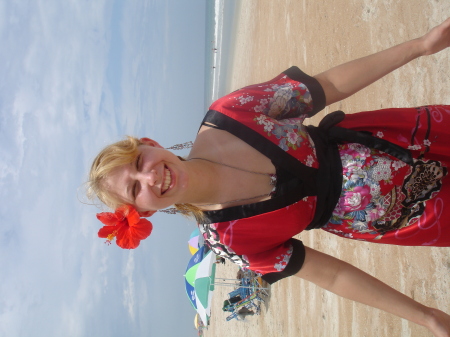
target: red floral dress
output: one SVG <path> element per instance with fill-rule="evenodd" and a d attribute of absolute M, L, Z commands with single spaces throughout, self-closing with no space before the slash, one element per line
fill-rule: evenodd
<path fill-rule="evenodd" d="M 450 120 L 450 106 L 428 106 L 419 108 L 389 109 L 348 115 L 340 125 L 346 128 L 369 131 L 377 137 L 410 149 L 414 158 L 414 165 L 411 166 L 385 153 L 356 144 L 343 144 L 339 148 L 343 165 L 343 188 L 339 202 L 329 223 L 322 229 L 344 237 L 381 243 L 412 246 L 419 245 L 450 246 L 450 233 L 444 219 L 448 219 L 444 207 L 450 198 L 447 174 L 447 168 L 450 161 L 450 152 L 445 146 L 450 140 L 448 127 Z"/>
<path fill-rule="evenodd" d="M 291 237 L 306 229 L 313 220 L 318 206 L 317 191 L 317 172 L 320 167 L 315 145 L 303 121 L 321 110 L 325 104 L 325 96 L 318 82 L 294 66 L 272 80 L 240 89 L 214 102 L 205 118 L 204 123 L 212 124 L 237 136 L 270 158 L 279 172 L 288 172 L 282 184 L 276 184 L 280 192 L 270 200 L 248 205 L 232 207 L 223 210 L 206 212 L 207 222 L 198 225 L 207 243 L 216 254 L 230 259 L 241 266 L 263 274 L 265 279 L 271 283 L 298 272 L 304 260 L 304 248 L 302 242 Z M 450 207 L 443 207 L 450 196 L 450 185 L 442 185 L 450 160 L 447 149 L 442 144 L 450 143 L 450 133 L 445 130 L 444 124 L 450 125 L 450 106 L 434 106 L 409 109 L 392 109 L 348 115 L 338 126 L 361 131 L 369 131 L 375 136 L 410 149 L 414 156 L 414 165 L 409 165 L 393 156 L 357 143 L 339 144 L 338 149 L 342 164 L 342 191 L 330 219 L 323 229 L 332 233 L 349 238 L 401 245 L 421 245 L 450 246 L 450 226 L 443 223 L 446 215 L 450 216 Z"/>

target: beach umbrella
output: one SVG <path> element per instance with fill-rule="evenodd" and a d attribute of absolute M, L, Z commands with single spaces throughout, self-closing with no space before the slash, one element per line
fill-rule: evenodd
<path fill-rule="evenodd" d="M 198 228 L 196 228 L 191 234 L 189 239 L 188 242 L 188 247 L 191 254 L 192 255 L 194 255 L 198 250 L 200 246 L 199 243 L 200 237 L 200 233 Z"/>
<path fill-rule="evenodd" d="M 199 247 L 199 236 L 191 238 L 188 242 L 188 247 L 191 254 L 192 255 L 193 255 L 198 251 Z"/>
<path fill-rule="evenodd" d="M 194 318 L 194 325 L 196 329 L 199 329 L 200 323 L 200 318 L 198 313 L 197 313 Z"/>
<path fill-rule="evenodd" d="M 194 286 L 196 298 L 195 298 L 197 309 L 198 314 L 199 312 L 200 317 L 205 325 L 209 324 L 208 323 L 208 319 L 211 315 L 211 309 L 212 295 L 214 290 L 214 286 L 216 262 L 216 255 L 210 250 L 204 257 L 197 267 L 196 275 L 194 283 Z"/>
<path fill-rule="evenodd" d="M 196 227 L 192 232 L 190 235 L 190 238 L 196 237 L 200 235 L 200 232 L 198 227 Z"/>
<path fill-rule="evenodd" d="M 194 286 L 196 274 L 199 265 L 203 258 L 204 254 L 205 247 L 203 245 L 191 258 L 187 266 L 185 276 L 185 286 L 187 295 L 194 309 L 197 309 L 195 291 Z"/>

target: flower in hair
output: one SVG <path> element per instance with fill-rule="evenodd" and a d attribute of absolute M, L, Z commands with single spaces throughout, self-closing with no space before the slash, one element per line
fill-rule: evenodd
<path fill-rule="evenodd" d="M 151 234 L 153 227 L 151 222 L 146 219 L 140 217 L 139 213 L 135 209 L 135 208 L 129 205 L 125 205 L 116 209 L 115 213 L 106 212 L 98 213 L 97 217 L 104 225 L 98 232 L 98 237 L 107 239 L 106 243 L 110 244 L 116 237 L 116 242 L 119 247 L 126 249 L 134 249 L 138 247 L 141 240 L 146 239 Z"/>

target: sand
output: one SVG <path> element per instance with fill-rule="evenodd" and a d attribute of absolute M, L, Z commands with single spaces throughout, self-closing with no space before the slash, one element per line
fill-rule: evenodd
<path fill-rule="evenodd" d="M 450 0 L 335 0 L 331 1 L 293 0 L 246 0 L 241 3 L 231 89 L 236 89 L 245 85 L 267 80 L 294 64 L 313 76 L 333 66 L 383 49 L 421 35 L 450 15 Z M 211 324 L 205 336 L 388 336 L 432 336 L 425 328 L 372 308 L 343 299 L 295 277 L 290 277 L 274 284 L 270 301 L 267 306 L 262 306 L 262 314 L 241 322 L 234 320 L 226 323 L 226 314 L 221 311 L 221 306 L 231 288 L 219 288 L 215 291 Z M 450 248 L 402 247 L 372 244 L 343 239 L 316 229 L 298 236 L 307 245 L 353 264 L 420 302 L 450 312 Z M 391 107 L 413 106 L 437 103 L 450 104 L 450 50 L 437 55 L 422 58 L 414 61 L 346 100 L 326 108 L 311 124 L 317 123 L 324 114 L 340 109 L 347 113 Z M 237 268 L 228 262 L 225 267 L 219 265 L 217 273 L 218 277 L 235 277 Z"/>

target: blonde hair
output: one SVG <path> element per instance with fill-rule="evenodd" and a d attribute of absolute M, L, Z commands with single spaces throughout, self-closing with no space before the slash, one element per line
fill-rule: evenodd
<path fill-rule="evenodd" d="M 114 143 L 104 148 L 97 156 L 92 163 L 89 176 L 87 195 L 91 200 L 97 198 L 109 208 L 114 209 L 123 204 L 123 201 L 118 198 L 118 196 L 111 192 L 105 182 L 110 173 L 116 168 L 123 165 L 128 164 L 134 161 L 138 154 L 138 146 L 142 144 L 140 140 L 134 137 L 127 136 L 126 139 Z"/>
<path fill-rule="evenodd" d="M 135 160 L 138 154 L 138 146 L 143 144 L 140 140 L 134 137 L 128 136 L 125 139 L 112 144 L 104 148 L 96 157 L 92 163 L 87 184 L 87 195 L 89 199 L 93 200 L 97 197 L 100 201 L 110 208 L 115 209 L 125 203 L 120 199 L 117 195 L 111 192 L 105 182 L 109 174 L 116 168 L 122 165 L 129 164 Z M 199 222 L 204 219 L 204 214 L 200 208 L 190 204 L 174 204 L 175 208 L 179 210 L 183 215 L 192 216 Z M 185 159 L 180 157 L 181 161 Z"/>

